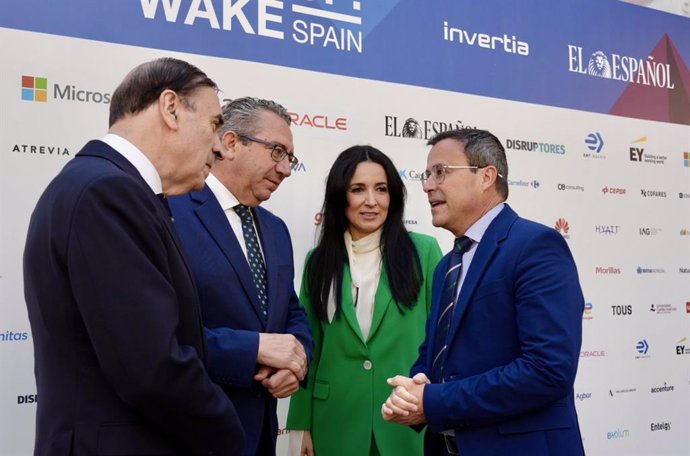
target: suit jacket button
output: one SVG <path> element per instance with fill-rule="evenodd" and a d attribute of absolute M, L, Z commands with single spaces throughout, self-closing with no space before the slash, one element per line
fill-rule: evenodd
<path fill-rule="evenodd" d="M 371 370 L 373 365 L 371 364 L 373 363 L 369 360 L 365 360 L 363 363 L 363 368 L 368 371 L 369 370 Z"/>

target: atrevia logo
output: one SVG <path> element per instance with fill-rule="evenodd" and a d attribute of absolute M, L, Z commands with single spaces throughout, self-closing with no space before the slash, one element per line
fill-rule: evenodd
<path fill-rule="evenodd" d="M 646 339 L 641 339 L 643 340 L 638 341 L 635 348 L 636 350 L 641 356 L 637 356 L 635 357 L 636 359 L 645 358 L 649 357 L 648 353 L 649 349 L 649 345 Z"/>
<path fill-rule="evenodd" d="M 590 54 L 588 58 L 583 56 L 583 50 L 581 46 L 568 45 L 568 71 L 590 76 L 662 88 L 674 89 L 675 85 L 671 78 L 670 64 L 657 62 L 650 55 L 645 59 L 611 53 L 609 57 L 605 52 L 598 50 Z"/>
<path fill-rule="evenodd" d="M 565 145 L 530 140 L 514 139 L 505 139 L 505 149 L 510 150 L 524 151 L 537 152 L 558 155 L 564 155 L 566 151 Z"/>
<path fill-rule="evenodd" d="M 469 46 L 476 46 L 487 49 L 494 50 L 502 50 L 507 53 L 525 56 L 529 56 L 529 43 L 517 39 L 515 35 L 502 34 L 504 36 L 496 35 L 490 35 L 482 33 L 471 32 L 458 28 L 449 26 L 448 22 L 444 20 L 443 27 L 443 31 L 444 41 L 455 42 Z"/>
<path fill-rule="evenodd" d="M 622 429 L 618 429 L 616 430 L 607 432 L 607 440 L 616 439 L 621 439 L 630 437 L 630 432 L 628 429 L 620 430 Z"/>
<path fill-rule="evenodd" d="M 18 144 L 15 144 L 12 149 L 12 152 L 18 153 L 29 154 L 43 155 L 64 156 L 69 156 L 71 151 L 66 147 L 51 145 Z"/>
<path fill-rule="evenodd" d="M 653 387 L 650 390 L 651 393 L 669 392 L 674 391 L 674 387 L 673 385 L 669 385 L 665 382 L 664 381 L 663 386 Z"/>
<path fill-rule="evenodd" d="M 637 274 L 658 274 L 665 273 L 665 269 L 663 268 L 650 268 L 639 266 L 638 266 L 636 270 Z"/>
<path fill-rule="evenodd" d="M 659 164 L 663 165 L 668 158 L 667 156 L 646 153 L 644 148 L 642 147 L 647 141 L 647 137 L 645 136 L 633 141 L 633 146 L 629 147 L 629 157 L 630 161 L 638 162 L 642 162 L 650 164 Z"/>
<path fill-rule="evenodd" d="M 593 319 L 593 314 L 592 316 L 593 310 L 593 305 L 591 302 L 587 302 L 584 304 L 583 319 L 584 320 L 589 320 Z"/>
<path fill-rule="evenodd" d="M 158 5 L 162 3 L 162 13 L 166 22 L 174 23 L 181 22 L 189 26 L 195 26 L 200 23 L 213 29 L 231 32 L 238 30 L 238 25 L 245 34 L 285 40 L 287 34 L 295 43 L 347 52 L 363 53 L 362 10 L 364 2 L 358 1 L 341 1 L 336 7 L 333 0 L 318 1 L 320 8 L 297 4 L 291 5 L 291 12 L 299 18 L 289 23 L 281 14 L 285 8 L 284 0 L 258 0 L 244 11 L 250 0 L 222 2 L 222 10 L 217 11 L 212 0 L 197 0 L 185 3 L 185 9 L 181 12 L 181 0 L 141 0 L 142 13 L 146 19 L 155 20 L 158 13 Z"/>
<path fill-rule="evenodd" d="M 562 234 L 564 238 L 569 239 L 569 229 L 570 229 L 568 221 L 563 218 L 559 218 L 556 222 L 555 226 L 554 227 L 558 232 Z"/>
<path fill-rule="evenodd" d="M 599 132 L 595 132 L 587 135 L 584 142 L 589 150 L 595 153 L 594 155 L 590 153 L 583 153 L 583 157 L 588 158 L 593 158 L 604 159 L 607 157 L 601 153 L 604 146 L 604 142 L 603 138 Z"/>
<path fill-rule="evenodd" d="M 683 152 L 683 166 L 687 168 L 690 168 L 690 152 Z"/>
<path fill-rule="evenodd" d="M 23 332 L 5 331 L 0 333 L 0 342 L 10 342 L 23 341 L 28 340 L 29 336 L 29 332 Z"/>
<path fill-rule="evenodd" d="M 426 120 L 419 121 L 411 117 L 407 118 L 403 121 L 396 116 L 385 115 L 385 136 L 394 137 L 411 138 L 427 140 L 439 133 L 450 130 L 461 129 L 477 129 L 474 126 L 464 125 L 462 120 L 450 121 L 451 122 Z"/>
<path fill-rule="evenodd" d="M 683 337 L 682 339 L 677 342 L 676 349 L 676 354 L 679 355 L 686 355 L 690 354 L 690 346 L 686 345 L 688 339 L 687 337 Z"/>
<path fill-rule="evenodd" d="M 102 104 L 109 104 L 111 99 L 111 94 L 106 92 L 101 92 L 88 90 L 84 90 L 72 84 L 64 84 L 52 83 L 52 99 L 55 100 Z M 37 77 L 22 75 L 22 88 L 21 96 L 22 100 L 42 102 L 47 102 L 49 88 L 48 79 L 44 77 Z"/>
<path fill-rule="evenodd" d="M 660 431 L 670 431 L 671 429 L 671 422 L 654 422 L 650 423 L 650 430 L 651 432 Z"/>
<path fill-rule="evenodd" d="M 622 195 L 626 194 L 626 188 L 610 187 L 606 186 L 602 188 L 602 194 L 605 195 L 609 194 L 616 195 Z"/>
<path fill-rule="evenodd" d="M 42 102 L 47 102 L 48 86 L 48 80 L 44 77 L 38 77 L 27 75 L 22 75 L 21 80 L 21 99 L 25 101 Z"/>

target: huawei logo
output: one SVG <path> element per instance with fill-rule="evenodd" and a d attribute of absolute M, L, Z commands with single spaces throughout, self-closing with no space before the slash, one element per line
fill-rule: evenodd
<path fill-rule="evenodd" d="M 562 234 L 568 234 L 569 230 L 569 226 L 568 222 L 564 219 L 563 218 L 559 218 L 556 223 L 555 225 L 555 229 Z"/>

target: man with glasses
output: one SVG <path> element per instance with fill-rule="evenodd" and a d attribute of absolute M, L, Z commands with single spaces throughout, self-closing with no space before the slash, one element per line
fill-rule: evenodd
<path fill-rule="evenodd" d="M 434 274 L 432 310 L 427 325 L 427 336 L 420 349 L 420 355 L 408 377 L 398 376 L 388 381 L 395 388 L 381 409 L 385 420 L 421 427 L 426 424 L 425 455 L 494 456 L 516 454 L 535 456 L 582 456 L 584 452 L 575 409 L 573 388 L 581 345 L 581 319 L 584 303 L 575 264 L 564 238 L 555 230 L 519 217 L 505 202 L 508 196 L 508 168 L 504 149 L 499 140 L 487 131 L 466 129 L 443 132 L 433 138 L 422 183 L 431 207 L 433 224 L 451 231 L 456 237 L 455 247 L 439 264 Z"/>
<path fill-rule="evenodd" d="M 285 108 L 274 101 L 246 97 L 227 102 L 223 107 L 223 124 L 219 131 L 224 157 L 215 164 L 203 190 L 169 200 L 176 227 L 184 244 L 198 288 L 209 347 L 209 374 L 222 387 L 235 406 L 246 434 L 245 455 L 274 455 L 278 426 L 276 412 L 277 398 L 287 397 L 297 391 L 300 382 L 304 380 L 313 344 L 309 323 L 294 290 L 293 252 L 289 232 L 282 220 L 260 206 L 279 186 L 298 162 L 293 152 L 293 138 L 289 127 L 291 120 Z"/>

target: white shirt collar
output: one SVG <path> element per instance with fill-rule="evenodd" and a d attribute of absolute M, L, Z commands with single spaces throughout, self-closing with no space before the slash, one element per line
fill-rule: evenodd
<path fill-rule="evenodd" d="M 222 209 L 225 211 L 232 209 L 237 205 L 242 203 L 233 195 L 217 177 L 211 172 L 206 179 L 206 183 L 218 201 Z"/>
<path fill-rule="evenodd" d="M 471 239 L 476 243 L 480 243 L 484 234 L 491 223 L 501 211 L 505 207 L 505 203 L 502 202 L 490 210 L 472 225 L 470 227 L 466 232 L 465 235 Z"/>
<path fill-rule="evenodd" d="M 112 133 L 107 133 L 101 140 L 119 153 L 135 167 L 141 176 L 155 194 L 159 194 L 163 192 L 161 179 L 156 169 L 152 163 L 144 153 L 140 151 L 137 147 L 123 137 Z"/>

